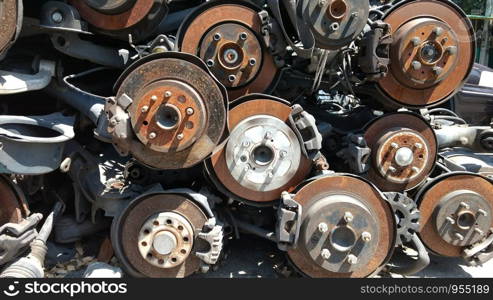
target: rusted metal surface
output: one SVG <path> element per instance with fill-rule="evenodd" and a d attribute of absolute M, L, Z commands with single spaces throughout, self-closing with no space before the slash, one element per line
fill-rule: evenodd
<path fill-rule="evenodd" d="M 129 28 L 135 25 L 141 21 L 150 13 L 155 3 L 155 0 L 136 0 L 135 4 L 117 5 L 118 7 L 127 9 L 117 14 L 110 14 L 100 9 L 98 10 L 94 8 L 94 5 L 90 6 L 87 0 L 70 0 L 70 3 L 77 8 L 82 17 L 95 27 L 105 30 L 121 30 Z"/>
<path fill-rule="evenodd" d="M 202 134 L 208 122 L 206 114 L 206 106 L 200 96 L 193 87 L 175 80 L 163 80 L 151 84 L 141 91 L 142 96 L 135 105 L 136 109 L 130 114 L 134 131 L 139 139 L 144 144 L 149 145 L 150 149 L 160 152 L 181 151 L 191 146 Z"/>
<path fill-rule="evenodd" d="M 0 225 L 7 223 L 18 223 L 22 221 L 28 215 L 29 211 L 22 192 L 17 186 L 12 183 L 10 179 L 3 175 L 0 175 Z"/>
<path fill-rule="evenodd" d="M 195 165 L 210 155 L 220 140 L 226 127 L 226 119 L 227 115 L 224 97 L 216 82 L 208 73 L 199 66 L 183 59 L 171 58 L 163 58 L 149 61 L 137 67 L 123 80 L 117 94 L 117 98 L 125 94 L 134 100 L 127 111 L 131 119 L 133 130 L 137 136 L 138 140 L 130 135 L 121 138 L 115 133 L 115 143 L 120 147 L 131 152 L 136 159 L 147 165 L 164 169 L 172 169 L 185 168 Z"/>
<path fill-rule="evenodd" d="M 273 81 L 277 72 L 277 68 L 274 63 L 273 57 L 259 39 L 262 24 L 257 11 L 249 7 L 237 4 L 216 4 L 211 6 L 207 5 L 191 22 L 184 21 L 185 27 L 180 29 L 180 34 L 178 44 L 181 51 L 197 55 L 206 62 L 215 76 L 227 87 L 230 100 L 251 93 L 260 93 L 266 91 Z"/>
<path fill-rule="evenodd" d="M 111 244 L 111 240 L 109 237 L 105 237 L 100 246 L 99 251 L 97 257 L 97 261 L 108 263 L 110 262 L 114 255 L 114 253 L 113 248 Z"/>
<path fill-rule="evenodd" d="M 428 106 L 437 104 L 451 96 L 462 84 L 472 67 L 475 53 L 475 39 L 471 23 L 455 5 L 447 1 L 427 0 L 410 1 L 398 6 L 387 14 L 384 21 L 390 24 L 394 38 L 390 57 L 391 61 L 389 74 L 380 80 L 378 85 L 392 100 L 404 106 L 417 107 Z"/>
<path fill-rule="evenodd" d="M 303 208 L 302 222 L 300 236 L 296 247 L 288 251 L 289 258 L 299 271 L 308 277 L 331 278 L 366 277 L 378 270 L 385 264 L 394 247 L 395 235 L 395 229 L 394 216 L 390 207 L 377 190 L 363 180 L 353 176 L 335 175 L 317 179 L 307 184 L 297 192 L 294 198 Z M 318 253 L 313 253 L 313 249 L 323 249 Z"/>
<path fill-rule="evenodd" d="M 199 248 L 198 244 L 189 252 L 183 257 L 182 263 L 178 263 L 173 267 L 162 267 L 152 264 L 142 256 L 138 246 L 143 242 L 139 238 L 141 234 L 143 224 L 157 213 L 172 213 L 180 215 L 189 223 L 194 231 L 192 235 L 186 237 L 181 234 L 178 227 L 174 231 L 176 239 L 181 239 L 180 243 L 188 243 L 196 237 L 197 233 L 196 231 L 201 229 L 207 220 L 206 216 L 198 206 L 190 200 L 180 195 L 168 194 L 158 194 L 144 197 L 129 206 L 123 213 L 119 220 L 118 232 L 114 236 L 113 244 L 117 244 L 121 249 L 125 259 L 131 267 L 141 274 L 148 277 L 170 278 L 183 277 L 187 276 L 197 271 L 200 266 L 200 259 L 192 253 L 203 250 Z M 166 224 L 157 224 L 156 227 L 166 227 Z M 161 234 L 164 229 L 159 231 Z"/>
<path fill-rule="evenodd" d="M 311 168 L 311 162 L 305 156 L 301 156 L 301 160 L 298 169 L 288 182 L 280 187 L 273 190 L 260 191 L 256 191 L 245 187 L 232 177 L 226 158 L 226 145 L 213 155 L 210 160 L 215 174 L 221 183 L 225 186 L 228 191 L 241 198 L 257 202 L 268 202 L 278 199 L 283 191 L 291 191 L 307 176 Z M 265 115 L 274 117 L 284 122 L 288 121 L 291 109 L 288 105 L 269 99 L 255 99 L 240 104 L 231 109 L 229 116 L 229 127 L 232 133 L 237 125 L 244 120 L 250 117 L 258 115 Z"/>
<path fill-rule="evenodd" d="M 422 240 L 429 249 L 440 255 L 454 257 L 460 257 L 464 248 L 484 238 L 488 231 L 493 225 L 493 219 L 491 215 L 493 211 L 493 184 L 485 178 L 475 174 L 465 174 L 452 174 L 436 179 L 424 188 L 424 192 L 420 193 L 418 201 L 421 217 L 419 234 Z"/>
<path fill-rule="evenodd" d="M 383 191 L 397 191 L 408 190 L 416 186 L 424 180 L 430 173 L 434 166 L 437 150 L 436 138 L 433 129 L 420 117 L 411 113 L 397 113 L 384 116 L 371 123 L 367 128 L 365 134 L 365 138 L 371 150 L 371 160 L 372 166 L 368 173 L 368 178 Z M 408 154 L 409 159 L 405 159 Z"/>
<path fill-rule="evenodd" d="M 6 0 L 0 2 L 0 20 L 1 18 L 0 27 L 0 56 L 5 49 L 10 45 L 14 37 L 16 36 L 18 19 L 18 5 L 17 0 Z"/>

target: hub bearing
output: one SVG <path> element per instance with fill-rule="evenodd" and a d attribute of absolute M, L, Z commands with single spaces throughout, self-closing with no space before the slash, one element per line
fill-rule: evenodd
<path fill-rule="evenodd" d="M 379 87 L 394 101 L 401 105 L 412 107 L 422 107 L 435 105 L 447 99 L 462 86 L 472 67 L 475 54 L 475 40 L 472 24 L 459 8 L 449 1 L 421 0 L 419 1 L 405 1 L 390 10 L 384 18 L 384 22 L 389 23 L 393 31 L 394 41 L 391 47 L 390 57 L 391 61 L 389 75 L 379 80 Z"/>
<path fill-rule="evenodd" d="M 214 175 L 225 188 L 238 198 L 258 202 L 265 202 L 279 199 L 282 191 L 291 190 L 307 176 L 311 168 L 311 162 L 302 154 L 301 145 L 295 133 L 287 124 L 291 110 L 289 106 L 278 101 L 266 99 L 256 99 L 243 102 L 230 110 L 229 127 L 231 131 L 229 140 L 223 148 L 211 157 L 210 163 L 214 171 Z"/>
<path fill-rule="evenodd" d="M 463 249 L 485 238 L 493 224 L 493 198 L 492 194 L 493 186 L 491 182 L 477 174 L 459 173 L 452 173 L 437 178 L 428 184 L 418 193 L 417 197 L 422 218 L 420 236 L 423 241 L 428 248 L 439 255 L 456 257 L 460 256 Z"/>
<path fill-rule="evenodd" d="M 373 167 L 369 170 L 368 175 L 369 179 L 373 182 L 381 189 L 385 191 L 398 191 L 411 189 L 423 181 L 429 174 L 433 168 L 437 152 L 436 139 L 433 129 L 419 116 L 409 113 L 396 113 L 386 115 L 372 122 L 367 128 L 365 134 L 365 138 L 372 152 L 371 157 Z"/>
<path fill-rule="evenodd" d="M 296 246 L 288 251 L 288 256 L 299 271 L 310 277 L 366 277 L 378 270 L 385 264 L 394 247 L 396 229 L 392 210 L 379 192 L 369 184 L 357 177 L 341 175 L 333 175 L 314 180 L 303 187 L 297 192 L 294 198 L 302 207 L 302 222 L 299 239 Z"/>
<path fill-rule="evenodd" d="M 266 91 L 273 81 L 277 71 L 273 58 L 259 37 L 262 36 L 262 24 L 258 13 L 258 9 L 253 6 L 249 6 L 234 4 L 221 4 L 215 3 L 206 3 L 184 21 L 178 35 L 178 45 L 181 51 L 197 55 L 206 62 L 212 73 L 217 77 L 220 82 L 226 86 L 231 100 L 250 93 L 260 93 Z"/>

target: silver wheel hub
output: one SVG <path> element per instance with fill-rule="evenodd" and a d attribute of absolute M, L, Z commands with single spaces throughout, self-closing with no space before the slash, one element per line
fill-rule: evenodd
<path fill-rule="evenodd" d="M 298 169 L 301 159 L 301 151 L 300 144 L 297 137 L 290 127 L 280 120 L 271 116 L 263 115 L 257 115 L 244 120 L 237 125 L 232 132 L 226 148 L 226 160 L 230 171 L 233 178 L 244 187 L 257 191 L 271 191 L 283 186 L 290 181 Z"/>

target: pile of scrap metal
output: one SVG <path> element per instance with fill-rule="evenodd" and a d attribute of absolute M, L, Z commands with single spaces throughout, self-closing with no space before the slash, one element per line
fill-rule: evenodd
<path fill-rule="evenodd" d="M 0 2 L 0 70 L 0 261 L 3 277 L 42 277 L 47 246 L 76 242 L 95 235 L 109 236 L 113 252 L 127 275 L 138 277 L 185 277 L 197 272 L 212 271 L 224 257 L 230 241 L 246 233 L 260 236 L 276 244 L 285 255 L 286 275 L 314 277 L 368 277 L 386 271 L 410 275 L 428 266 L 430 254 L 462 258 L 471 265 L 480 265 L 493 257 L 493 112 L 484 110 L 486 100 L 456 97 L 470 75 L 475 55 L 475 35 L 470 22 L 460 8 L 448 0 L 379 1 L 359 0 L 186 0 L 77 0 L 55 1 L 4 0 Z M 474 99 L 478 100 L 482 119 L 472 123 Z M 395 261 L 397 256 L 409 258 L 403 264 Z"/>

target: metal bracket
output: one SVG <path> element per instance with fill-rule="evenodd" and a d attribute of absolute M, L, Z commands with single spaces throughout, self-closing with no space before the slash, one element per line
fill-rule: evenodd
<path fill-rule="evenodd" d="M 287 192 L 283 192 L 281 196 L 281 202 L 279 207 L 277 211 L 277 215 L 276 238 L 278 244 L 278 248 L 283 251 L 287 251 L 289 248 L 294 246 L 297 242 L 301 225 L 302 207 L 293 199 L 293 195 Z"/>
<path fill-rule="evenodd" d="M 347 143 L 347 147 L 341 150 L 336 155 L 341 158 L 348 164 L 352 171 L 357 174 L 361 174 L 366 172 L 369 170 L 370 166 L 368 161 L 370 156 L 371 150 L 368 146 L 365 140 L 363 135 L 349 134 L 346 138 Z"/>
<path fill-rule="evenodd" d="M 479 266 L 493 258 L 493 228 L 490 228 L 489 236 L 484 240 L 464 249 L 462 253 L 463 257 L 469 265 L 474 266 Z"/>
<path fill-rule="evenodd" d="M 52 78 L 55 74 L 55 62 L 46 60 L 40 60 L 39 63 L 38 72 L 35 74 L 29 74 L 19 73 L 8 71 L 0 70 L 0 95 L 13 94 L 31 91 L 44 89 L 51 82 Z"/>
<path fill-rule="evenodd" d="M 314 117 L 303 109 L 300 105 L 297 104 L 292 106 L 292 110 L 289 118 L 289 122 L 303 146 L 302 149 L 303 154 L 312 160 L 317 154 L 322 147 L 322 137 L 318 130 L 316 125 L 316 121 Z"/>
<path fill-rule="evenodd" d="M 198 237 L 210 244 L 210 249 L 206 252 L 196 252 L 195 255 L 207 264 L 211 265 L 216 264 L 218 260 L 222 250 L 223 244 L 223 239 L 224 235 L 222 226 L 216 224 L 216 218 L 210 218 L 205 224 L 203 230 L 198 233 Z"/>

